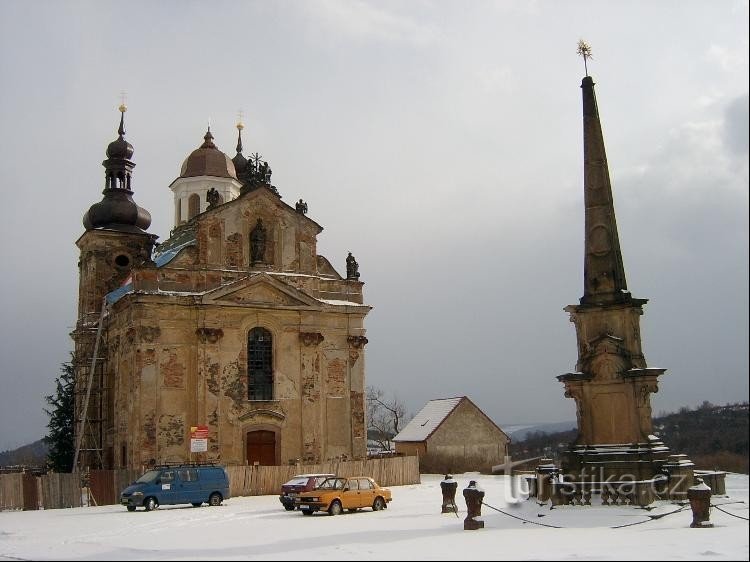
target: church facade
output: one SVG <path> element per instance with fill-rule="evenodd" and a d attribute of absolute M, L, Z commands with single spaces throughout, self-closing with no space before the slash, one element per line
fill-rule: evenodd
<path fill-rule="evenodd" d="M 344 278 L 317 250 L 317 237 L 324 229 L 307 215 L 307 205 L 301 200 L 293 207 L 285 203 L 271 181 L 268 163 L 243 157 L 240 124 L 236 157 L 231 159 L 216 147 L 209 129 L 202 145 L 188 156 L 172 185 L 175 227 L 169 238 L 159 245 L 149 232 L 150 214 L 134 203 L 131 181 L 133 147 L 125 140 L 122 116 L 118 138 L 107 149 L 104 197 L 84 215 L 85 232 L 76 243 L 80 250 L 79 316 L 75 331 L 77 465 L 103 468 L 142 467 L 161 462 L 216 461 L 226 464 L 283 464 L 297 460 L 316 462 L 334 458 L 361 458 L 367 454 L 364 405 L 366 329 L 363 322 L 371 307 L 365 304 L 356 260 L 349 254 Z"/>

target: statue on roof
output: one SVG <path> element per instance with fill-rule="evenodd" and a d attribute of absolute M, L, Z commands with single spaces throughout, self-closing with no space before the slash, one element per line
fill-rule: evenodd
<path fill-rule="evenodd" d="M 255 226 L 250 234 L 251 250 L 251 265 L 258 263 L 265 263 L 266 237 L 266 231 L 261 218 L 258 218 Z"/>
<path fill-rule="evenodd" d="M 242 182 L 241 194 L 254 190 L 262 186 L 266 186 L 275 194 L 279 197 L 281 197 L 276 187 L 271 184 L 272 169 L 267 161 L 262 160 L 262 156 L 257 152 L 250 155 L 242 170 L 237 170 L 238 179 Z"/>
<path fill-rule="evenodd" d="M 346 261 L 347 280 L 358 280 L 360 276 L 358 269 L 359 265 L 354 257 L 351 252 L 349 252 Z"/>
<path fill-rule="evenodd" d="M 221 202 L 221 197 L 218 191 L 213 187 L 208 190 L 206 194 L 207 205 L 208 203 L 207 209 L 211 209 L 217 207 Z"/>
<path fill-rule="evenodd" d="M 304 215 L 307 214 L 308 210 L 308 206 L 306 202 L 305 202 L 300 198 L 298 202 L 295 204 L 295 208 L 297 212 Z"/>

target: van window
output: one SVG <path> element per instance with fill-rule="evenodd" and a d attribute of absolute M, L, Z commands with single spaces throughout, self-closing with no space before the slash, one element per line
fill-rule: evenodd
<path fill-rule="evenodd" d="M 171 483 L 174 479 L 174 472 L 173 470 L 169 470 L 167 471 L 163 471 L 161 477 L 161 482 L 166 483 Z"/>
<path fill-rule="evenodd" d="M 139 478 L 135 481 L 138 483 L 150 483 L 154 481 L 159 475 L 161 471 L 155 470 L 149 470 Z"/>
<path fill-rule="evenodd" d="M 191 468 L 189 469 L 180 469 L 178 474 L 181 481 L 185 482 L 198 481 L 198 470 Z"/>

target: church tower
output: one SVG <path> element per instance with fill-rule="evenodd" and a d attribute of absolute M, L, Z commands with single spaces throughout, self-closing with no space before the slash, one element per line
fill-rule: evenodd
<path fill-rule="evenodd" d="M 238 180 L 234 162 L 223 152 L 219 150 L 213 141 L 213 137 L 209 126 L 204 138 L 204 142 L 185 159 L 180 170 L 180 175 L 172 183 L 170 187 L 174 195 L 174 226 L 177 227 L 184 224 L 194 217 L 208 209 L 211 196 L 216 197 L 215 202 L 219 204 L 236 199 L 240 192 L 241 184 Z"/>
<path fill-rule="evenodd" d="M 578 357 L 575 371 L 557 377 L 565 386 L 565 396 L 576 400 L 578 436 L 563 463 L 564 472 L 578 474 L 604 471 L 603 476 L 629 474 L 644 478 L 652 477 L 669 452 L 652 433 L 650 394 L 658 391 L 658 378 L 666 369 L 648 367 L 642 350 L 639 323 L 647 300 L 634 298 L 628 291 L 619 240 L 607 161 L 593 80 L 588 75 L 582 80 L 584 152 L 585 252 L 584 261 L 584 289 L 579 304 L 565 307 L 576 329 Z"/>
<path fill-rule="evenodd" d="M 105 313 L 104 296 L 120 286 L 129 278 L 133 267 L 152 264 L 151 255 L 157 236 L 145 232 L 151 224 L 150 213 L 136 204 L 132 198 L 133 146 L 125 140 L 124 114 L 127 108 L 124 104 L 119 107 L 121 116 L 117 139 L 108 145 L 103 163 L 105 170 L 105 183 L 102 200 L 90 207 L 83 217 L 84 233 L 76 242 L 80 252 L 78 314 L 75 330 L 71 334 L 74 341 L 75 357 L 76 426 L 77 464 L 82 467 L 95 467 L 111 466 L 107 459 L 113 456 L 113 444 L 106 441 L 113 428 L 108 423 L 107 410 L 112 407 L 109 391 L 112 385 L 111 375 L 106 372 L 105 363 L 97 358 L 106 352 L 106 342 L 96 336 Z"/>

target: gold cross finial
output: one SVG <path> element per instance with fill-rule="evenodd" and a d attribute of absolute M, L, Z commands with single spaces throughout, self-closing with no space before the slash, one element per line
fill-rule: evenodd
<path fill-rule="evenodd" d="M 588 76 L 587 65 L 587 59 L 593 58 L 592 53 L 591 47 L 583 39 L 579 39 L 577 53 L 583 57 L 585 66 L 586 76 Z"/>
<path fill-rule="evenodd" d="M 121 104 L 118 109 L 122 113 L 123 113 L 127 110 L 127 106 L 125 102 L 126 100 L 126 92 L 122 90 L 120 94 L 121 98 Z"/>
<path fill-rule="evenodd" d="M 236 126 L 239 131 L 240 129 L 240 131 L 244 129 L 243 118 L 243 110 L 239 108 L 238 113 L 238 121 Z"/>

